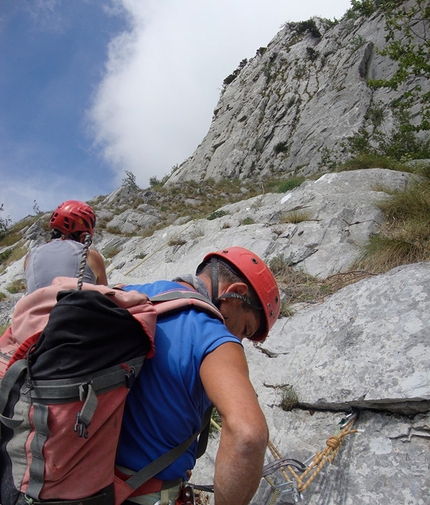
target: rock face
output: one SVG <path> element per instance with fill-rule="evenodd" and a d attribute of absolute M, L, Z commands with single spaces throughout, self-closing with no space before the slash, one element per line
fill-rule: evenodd
<path fill-rule="evenodd" d="M 430 332 L 428 322 L 430 307 L 430 263 L 400 266 L 383 275 L 373 276 L 345 287 L 318 304 L 300 304 L 292 316 L 279 319 L 266 342 L 260 345 L 245 344 L 251 377 L 269 425 L 272 442 L 282 455 L 304 462 L 326 447 L 326 440 L 338 430 L 340 421 L 353 410 L 361 414 L 353 426 L 361 431 L 346 437 L 333 463 L 325 466 L 302 494 L 302 502 L 311 505 L 368 505 L 372 504 L 425 505 L 430 501 Z M 106 222 L 105 228 L 96 232 L 95 247 L 111 260 L 107 268 L 109 284 L 148 282 L 192 272 L 207 252 L 234 245 L 248 247 L 268 262 L 281 256 L 293 267 L 323 279 L 350 268 L 370 234 L 378 231 L 384 217 L 375 204 L 395 190 L 405 189 L 412 174 L 379 169 L 325 174 L 284 194 L 265 194 L 220 208 L 215 219 L 193 219 L 164 228 L 147 237 L 127 235 L 131 215 L 117 192 L 97 200 L 96 211 Z M 277 491 L 276 503 L 295 503 L 282 474 L 279 470 L 263 479 L 252 505 L 268 504 Z M 210 440 L 208 452 L 197 463 L 192 480 L 196 485 L 213 483 L 213 467 L 219 435 Z M 0 276 L 0 291 L 7 293 L 6 286 L 24 278 L 22 259 L 11 264 Z M 28 247 L 44 239 L 40 223 L 22 231 Z M 0 303 L 0 324 L 6 324 L 19 294 Z M 156 211 L 148 205 L 139 209 L 156 218 Z M 288 222 L 292 213 L 302 213 L 299 223 Z M 268 450 L 267 463 L 274 461 Z"/>
<path fill-rule="evenodd" d="M 347 155 L 348 138 L 363 127 L 371 136 L 376 124 L 376 115 L 382 122 L 379 127 L 388 135 L 393 128 L 394 118 L 390 104 L 407 90 L 389 91 L 385 88 L 375 90 L 368 86 L 368 79 L 388 79 L 394 73 L 394 63 L 377 52 L 384 46 L 384 32 L 385 20 L 382 14 L 375 13 L 371 18 L 362 17 L 357 19 L 346 16 L 334 27 L 326 20 L 314 18 L 306 23 L 287 23 L 265 48 L 260 48 L 252 59 L 242 62 L 236 71 L 229 77 L 214 111 L 212 123 L 207 134 L 195 151 L 170 177 L 168 183 L 190 180 L 261 177 L 277 173 L 289 175 L 305 175 L 328 170 L 336 162 L 343 161 Z M 419 107 L 412 114 L 412 122 L 416 121 L 419 114 Z M 429 82 L 423 78 L 423 91 L 429 89 Z"/>
<path fill-rule="evenodd" d="M 264 345 L 271 353 L 263 359 L 271 362 L 262 367 L 258 348 L 250 348 L 248 354 L 253 382 L 270 421 L 272 434 L 282 452 L 293 454 L 301 460 L 310 457 L 308 442 L 300 445 L 308 437 L 309 429 L 317 421 L 309 414 L 317 409 L 327 425 L 332 422 L 332 432 L 337 414 L 350 406 L 362 411 L 356 427 L 364 431 L 346 439 L 336 464 L 339 472 L 329 471 L 328 477 L 321 476 L 319 483 L 307 492 L 305 503 L 353 503 L 357 505 L 376 503 L 425 503 L 430 495 L 429 451 L 430 435 L 430 366 L 428 314 L 430 307 L 430 264 L 417 264 L 394 269 L 386 274 L 361 281 L 338 292 L 320 306 L 310 308 L 280 323 Z M 286 383 L 294 388 L 302 411 L 283 412 L 279 405 L 279 396 Z M 324 450 L 320 441 L 313 450 Z M 418 462 L 414 471 L 408 460 Z M 254 503 L 263 503 L 259 498 Z M 258 361 L 260 366 L 252 366 Z"/>

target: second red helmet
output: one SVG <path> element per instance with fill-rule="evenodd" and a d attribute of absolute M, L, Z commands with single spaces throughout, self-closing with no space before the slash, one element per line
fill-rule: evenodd
<path fill-rule="evenodd" d="M 89 232 L 93 237 L 96 220 L 95 212 L 89 205 L 84 202 L 73 200 L 68 200 L 59 205 L 50 218 L 50 228 L 58 230 L 65 235 L 69 235 L 76 232 Z"/>

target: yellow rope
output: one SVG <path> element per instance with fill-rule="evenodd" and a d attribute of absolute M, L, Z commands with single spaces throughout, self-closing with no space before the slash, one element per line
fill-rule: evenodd
<path fill-rule="evenodd" d="M 292 466 L 281 461 L 280 460 L 279 467 L 286 481 L 290 483 L 294 481 L 297 486 L 297 491 L 300 493 L 307 489 L 308 487 L 320 472 L 327 462 L 333 463 L 335 456 L 336 456 L 345 437 L 359 431 L 350 429 L 356 418 L 354 415 L 353 418 L 340 429 L 338 429 L 336 434 L 329 437 L 326 442 L 326 447 L 323 451 L 319 451 L 313 458 L 311 462 L 300 477 Z M 280 452 L 269 439 L 268 447 L 275 461 L 283 459 Z M 279 492 L 273 481 L 266 475 L 265 479 L 273 489 L 273 495 L 269 505 L 274 505 Z M 211 418 L 211 423 L 217 430 L 221 431 L 222 427 Z"/>
<path fill-rule="evenodd" d="M 221 431 L 221 426 L 218 424 L 211 418 L 211 420 L 210 421 L 213 426 L 219 431 Z"/>
<path fill-rule="evenodd" d="M 268 447 L 272 455 L 275 459 L 281 459 L 282 457 L 281 453 L 280 453 L 270 440 L 269 439 L 268 446 Z M 287 482 L 291 482 L 291 479 L 286 471 L 285 467 L 283 464 L 280 469 L 284 476 Z"/>
<path fill-rule="evenodd" d="M 330 436 L 326 442 L 326 447 L 323 451 L 319 451 L 314 457 L 312 461 L 300 477 L 297 473 L 290 465 L 284 465 L 280 463 L 282 473 L 284 476 L 287 482 L 291 482 L 293 478 L 297 484 L 297 488 L 300 493 L 307 489 L 308 487 L 320 472 L 327 462 L 333 463 L 335 457 L 338 452 L 345 437 L 358 431 L 350 429 L 355 420 L 355 417 L 341 429 L 337 435 Z M 281 455 L 271 442 L 269 442 L 269 448 L 276 459 L 282 459 Z"/>
<path fill-rule="evenodd" d="M 276 488 L 274 483 L 269 477 L 265 476 L 265 479 L 273 489 L 273 495 L 270 502 L 269 501 L 269 505 L 274 505 L 276 501 L 277 497 L 279 493 L 278 489 Z"/>

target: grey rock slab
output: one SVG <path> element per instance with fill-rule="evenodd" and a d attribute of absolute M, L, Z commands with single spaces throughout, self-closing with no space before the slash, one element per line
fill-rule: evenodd
<path fill-rule="evenodd" d="M 342 289 L 327 299 L 324 303 L 301 310 L 294 316 L 278 320 L 269 337 L 261 346 L 269 352 L 264 352 L 256 346 L 247 346 L 247 354 L 250 362 L 251 376 L 262 401 L 267 404 L 276 403 L 277 390 L 274 386 L 293 385 L 301 405 L 311 408 L 328 409 L 338 409 L 347 406 L 414 413 L 428 411 L 430 406 L 430 330 L 428 324 L 428 314 L 430 310 L 430 263 L 421 263 L 396 268 L 385 274 L 365 279 Z"/>
<path fill-rule="evenodd" d="M 345 437 L 332 464 L 327 463 L 303 492 L 300 503 L 308 505 L 372 505 L 376 504 L 427 505 L 430 489 L 430 420 L 428 416 L 420 414 L 412 418 L 392 414 L 363 411 L 351 428 L 360 430 Z M 337 433 L 340 421 L 347 413 L 316 412 L 312 414 L 303 410 L 283 411 L 276 407 L 264 408 L 270 431 L 270 440 L 283 457 L 293 458 L 308 464 L 316 453 L 324 451 L 328 438 Z M 269 475 L 271 483 L 263 478 L 258 490 L 251 503 L 255 505 L 268 505 L 273 497 L 274 486 L 279 486 L 276 504 L 294 503 L 291 493 L 281 491 L 290 489 L 284 486 L 286 481 L 280 470 Z M 191 481 L 196 484 L 208 484 L 213 482 L 213 475 L 215 456 L 219 441 L 219 433 L 209 443 L 207 453 L 197 462 Z M 274 456 L 267 449 L 265 465 L 274 462 Z"/>

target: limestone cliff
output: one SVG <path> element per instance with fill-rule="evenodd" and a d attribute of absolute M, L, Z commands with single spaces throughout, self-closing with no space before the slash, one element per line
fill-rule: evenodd
<path fill-rule="evenodd" d="M 374 89 L 368 85 L 368 79 L 389 79 L 397 66 L 393 61 L 379 53 L 385 42 L 385 17 L 380 11 L 369 17 L 356 17 L 346 14 L 338 24 L 317 17 L 301 23 L 287 23 L 265 48 L 259 48 L 252 59 L 242 61 L 234 72 L 224 80 L 224 86 L 208 132 L 193 154 L 171 174 L 167 184 L 188 180 L 261 177 L 273 174 L 306 175 L 329 170 L 336 162 L 344 161 L 348 156 L 348 137 L 357 133 L 362 126 L 371 137 L 376 128 L 388 135 L 393 129 L 394 122 L 392 103 L 409 88 L 405 86 L 395 91 L 386 88 Z M 418 120 L 419 106 L 412 111 L 411 124 Z M 423 90 L 428 89 L 428 80 L 422 79 Z"/>

